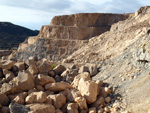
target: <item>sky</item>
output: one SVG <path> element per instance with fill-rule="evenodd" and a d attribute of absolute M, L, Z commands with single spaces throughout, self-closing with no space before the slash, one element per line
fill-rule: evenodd
<path fill-rule="evenodd" d="M 44 25 L 49 25 L 51 20 L 54 16 L 61 15 L 65 15 L 79 13 L 133 13 L 141 7 L 144 6 L 150 6 L 150 0 L 0 0 L 0 12 L 1 16 L 0 18 L 0 22 L 11 22 L 15 24 L 19 25 L 35 30 L 40 30 L 41 26 Z"/>

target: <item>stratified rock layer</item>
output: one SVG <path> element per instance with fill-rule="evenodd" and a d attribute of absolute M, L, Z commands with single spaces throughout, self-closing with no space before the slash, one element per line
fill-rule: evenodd
<path fill-rule="evenodd" d="M 53 18 L 50 24 L 51 25 L 43 26 L 42 27 L 38 36 L 34 37 L 29 37 L 28 40 L 21 44 L 20 45 L 17 52 L 12 54 L 10 57 L 15 57 L 19 59 L 26 59 L 30 57 L 31 56 L 35 56 L 39 59 L 46 58 L 50 60 L 53 60 L 58 61 L 66 57 L 71 54 L 75 51 L 82 46 L 87 43 L 90 38 L 101 34 L 109 30 L 110 30 L 111 25 L 119 21 L 124 20 L 128 17 L 128 15 L 118 14 L 109 14 L 87 13 L 85 14 L 77 14 L 71 15 L 57 16 Z"/>

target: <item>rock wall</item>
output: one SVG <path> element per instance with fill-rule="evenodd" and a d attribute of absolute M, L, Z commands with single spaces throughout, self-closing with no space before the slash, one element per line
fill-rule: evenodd
<path fill-rule="evenodd" d="M 71 15 L 57 16 L 53 18 L 50 24 L 51 25 L 42 26 L 42 27 L 38 36 L 33 37 L 29 37 L 24 43 L 20 44 L 20 45 L 17 52 L 12 54 L 10 57 L 15 57 L 18 59 L 26 59 L 30 57 L 30 56 L 34 56 L 38 58 L 38 59 L 47 58 L 50 60 L 54 60 L 58 61 L 66 57 L 82 46 L 92 37 L 97 36 L 107 31 L 109 31 L 112 24 L 122 20 L 125 20 L 130 15 L 116 14 L 108 14 L 90 13 L 86 13 L 84 14 L 75 14 Z"/>

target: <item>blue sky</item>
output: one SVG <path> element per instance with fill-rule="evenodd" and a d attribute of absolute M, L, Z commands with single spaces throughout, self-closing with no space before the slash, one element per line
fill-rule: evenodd
<path fill-rule="evenodd" d="M 31 29 L 35 29 L 40 30 L 41 26 L 44 25 L 49 25 L 52 18 L 57 15 L 62 15 L 78 13 L 125 13 L 135 12 L 137 10 L 141 7 L 150 5 L 150 1 L 148 0 L 0 0 L 0 12 L 1 16 L 0 21 L 5 22 L 11 22 Z"/>

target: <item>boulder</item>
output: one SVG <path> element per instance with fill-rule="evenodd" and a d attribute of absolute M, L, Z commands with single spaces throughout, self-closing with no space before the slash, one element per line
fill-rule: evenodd
<path fill-rule="evenodd" d="M 64 95 L 60 94 L 55 94 L 57 95 L 50 95 L 47 97 L 52 99 L 52 102 L 56 109 L 59 109 L 63 107 L 66 103 L 66 97 Z"/>
<path fill-rule="evenodd" d="M 70 102 L 74 102 L 76 97 L 80 97 L 81 95 L 80 91 L 79 91 L 76 89 L 71 89 L 69 92 L 68 96 L 67 97 L 67 101 Z"/>
<path fill-rule="evenodd" d="M 29 68 L 27 70 L 33 75 L 38 74 L 39 70 L 38 72 L 38 69 L 36 65 L 29 65 Z"/>
<path fill-rule="evenodd" d="M 88 103 L 89 104 L 94 103 L 96 101 L 98 93 L 98 85 L 93 81 L 91 80 L 85 81 L 82 77 L 79 82 L 78 89 L 81 93 L 81 95 L 85 97 Z"/>
<path fill-rule="evenodd" d="M 14 64 L 15 64 L 15 61 L 9 60 L 5 61 L 0 61 L 0 68 L 5 69 L 11 69 Z"/>
<path fill-rule="evenodd" d="M 0 110 L 0 113 L 10 113 L 10 111 L 9 107 L 3 106 L 2 107 Z"/>
<path fill-rule="evenodd" d="M 90 74 L 88 72 L 84 72 L 82 73 L 77 75 L 74 79 L 72 83 L 72 86 L 77 89 L 79 84 L 80 79 L 83 78 L 85 80 L 92 80 L 90 78 Z"/>
<path fill-rule="evenodd" d="M 25 64 L 24 62 L 17 62 L 14 64 L 18 69 L 20 71 L 25 70 L 26 69 Z"/>
<path fill-rule="evenodd" d="M 38 77 L 37 78 L 39 82 L 39 84 L 43 86 L 44 85 L 50 83 L 55 83 L 55 80 L 51 77 L 47 76 L 49 75 L 38 74 Z"/>
<path fill-rule="evenodd" d="M 75 76 L 79 75 L 78 74 L 78 70 L 76 69 L 68 69 L 64 71 L 64 72 L 60 75 L 66 79 L 64 80 L 70 83 L 74 80 Z"/>
<path fill-rule="evenodd" d="M 51 65 L 49 61 L 47 60 L 42 60 L 44 61 L 40 62 L 39 66 L 38 64 L 39 73 L 42 74 L 48 74 L 49 71 L 53 70 Z"/>
<path fill-rule="evenodd" d="M 100 106 L 100 105 L 104 105 L 105 102 L 104 97 L 98 96 L 97 100 L 95 102 L 90 105 L 90 107 L 96 107 L 96 108 Z"/>
<path fill-rule="evenodd" d="M 55 113 L 55 109 L 53 105 L 49 104 L 40 104 L 42 103 L 38 104 L 40 103 L 36 103 L 34 104 L 30 104 L 25 106 L 30 108 L 30 112 L 28 113 Z"/>
<path fill-rule="evenodd" d="M 3 106 L 5 106 L 9 104 L 9 100 L 7 96 L 8 95 L 2 94 L 0 92 L 0 104 Z"/>
<path fill-rule="evenodd" d="M 67 113 L 79 113 L 78 110 L 78 104 L 76 103 L 68 103 L 67 108 Z"/>
<path fill-rule="evenodd" d="M 3 69 L 3 73 L 5 76 L 7 82 L 11 81 L 15 76 L 14 76 L 13 72 L 10 71 L 6 69 Z"/>
<path fill-rule="evenodd" d="M 23 105 L 16 103 L 12 103 L 9 105 L 10 113 L 28 113 L 29 112 L 29 108 Z"/>
<path fill-rule="evenodd" d="M 56 109 L 55 113 L 63 113 L 60 109 Z"/>
<path fill-rule="evenodd" d="M 60 75 L 66 70 L 65 66 L 61 65 L 56 66 L 54 69 L 53 69 L 56 74 L 59 75 Z"/>
<path fill-rule="evenodd" d="M 99 95 L 105 98 L 106 97 L 108 97 L 106 96 L 112 92 L 112 90 L 111 90 L 107 87 L 99 87 L 100 91 L 100 94 Z"/>
<path fill-rule="evenodd" d="M 67 97 L 69 94 L 70 90 L 69 89 L 65 89 L 64 91 L 59 92 L 59 94 L 61 94 L 65 96 L 67 99 Z"/>
<path fill-rule="evenodd" d="M 87 72 L 89 71 L 88 67 L 84 65 L 80 67 L 78 72 L 80 73 Z"/>
<path fill-rule="evenodd" d="M 16 96 L 12 101 L 14 103 L 16 103 L 24 105 L 25 103 L 25 99 L 27 96 L 27 92 L 22 92 L 24 93 L 21 93 L 17 95 Z"/>
<path fill-rule="evenodd" d="M 42 103 L 46 101 L 47 99 L 47 94 L 45 92 L 41 91 L 39 92 L 34 92 L 27 96 L 25 100 L 25 101 L 27 104 L 38 103 Z"/>
<path fill-rule="evenodd" d="M 95 64 L 86 64 L 86 65 L 88 68 L 88 70 L 91 76 L 93 76 L 97 74 L 98 73 L 97 69 L 97 65 Z"/>
<path fill-rule="evenodd" d="M 88 109 L 86 99 L 83 97 L 76 97 L 75 100 L 76 103 L 78 103 L 80 110 L 87 110 Z"/>
<path fill-rule="evenodd" d="M 64 90 L 68 88 L 69 88 L 69 89 L 73 87 L 69 84 L 64 82 L 58 82 L 56 83 L 50 83 L 45 85 L 45 89 L 48 90 L 55 92 L 59 92 Z"/>
<path fill-rule="evenodd" d="M 96 107 L 91 107 L 93 108 L 89 108 L 89 113 L 96 113 Z"/>
<path fill-rule="evenodd" d="M 44 87 L 41 85 L 36 85 L 35 88 L 39 91 L 45 91 Z"/>
<path fill-rule="evenodd" d="M 15 87 L 20 90 L 25 91 L 29 90 L 34 88 L 35 85 L 34 80 L 34 76 L 30 74 L 30 73 L 26 71 L 21 71 L 23 72 L 19 72 L 17 78 L 16 76 L 16 80 L 15 78 L 12 82 L 16 82 L 16 83 Z"/>
<path fill-rule="evenodd" d="M 88 72 L 89 72 L 91 76 L 93 76 L 97 74 L 98 73 L 97 69 L 97 65 L 95 64 L 89 64 L 88 62 L 88 64 L 81 66 L 79 70 L 79 73 Z"/>

